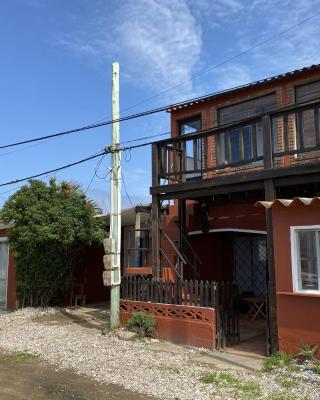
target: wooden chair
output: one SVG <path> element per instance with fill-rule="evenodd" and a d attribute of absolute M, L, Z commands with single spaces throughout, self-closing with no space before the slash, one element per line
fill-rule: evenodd
<path fill-rule="evenodd" d="M 76 307 L 81 306 L 85 306 L 86 302 L 86 297 L 85 290 L 86 280 L 82 281 L 84 282 L 74 282 L 72 285 L 70 295 L 70 306 L 74 306 Z"/>

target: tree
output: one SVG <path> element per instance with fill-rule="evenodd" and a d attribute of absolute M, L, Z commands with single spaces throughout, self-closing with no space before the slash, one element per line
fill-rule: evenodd
<path fill-rule="evenodd" d="M 15 258 L 17 278 L 17 297 L 21 305 L 40 306 L 60 304 L 71 285 L 73 271 L 77 266 L 86 246 L 93 244 L 101 244 L 105 234 L 100 219 L 95 217 L 96 211 L 93 203 L 88 200 L 79 186 L 66 182 L 57 183 L 55 179 L 51 179 L 49 184 L 36 180 L 30 181 L 7 200 L 0 212 L 0 220 L 7 223 L 13 223 L 13 227 L 8 233 L 10 246 Z"/>

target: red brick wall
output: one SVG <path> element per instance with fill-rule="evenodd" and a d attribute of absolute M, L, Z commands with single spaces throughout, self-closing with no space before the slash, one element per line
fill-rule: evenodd
<path fill-rule="evenodd" d="M 298 85 L 310 82 L 310 81 L 320 79 L 320 70 L 301 72 L 294 76 L 290 76 L 277 81 L 264 83 L 259 86 L 249 88 L 245 88 L 236 92 L 223 94 L 213 99 L 189 106 L 178 109 L 171 112 L 171 128 L 172 136 L 177 136 L 179 128 L 179 122 L 184 119 L 201 115 L 202 121 L 202 129 L 208 129 L 217 126 L 217 113 L 219 108 L 236 103 L 271 93 L 276 92 L 277 101 L 277 105 L 281 107 L 294 104 L 294 87 Z M 220 171 L 208 173 L 207 177 L 214 177 L 232 174 L 236 172 L 250 169 L 250 171 L 255 170 L 259 170 L 263 166 L 244 166 L 235 168 L 226 168 Z M 291 163 L 304 163 L 309 161 L 306 157 L 285 156 L 275 161 L 275 166 L 288 165 Z M 208 166 L 216 166 L 215 153 L 215 145 L 214 138 L 210 137 L 208 143 Z M 294 148 L 295 140 L 295 135 L 294 120 L 290 117 L 288 126 L 289 132 L 289 139 L 290 149 Z M 283 133 L 281 133 L 282 123 L 280 120 L 277 125 L 280 130 L 278 141 L 279 151 L 284 151 L 284 144 Z M 313 160 L 320 157 L 310 156 L 309 160 Z"/>

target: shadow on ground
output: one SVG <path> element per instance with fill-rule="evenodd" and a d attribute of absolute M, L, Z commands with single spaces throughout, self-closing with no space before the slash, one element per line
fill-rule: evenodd
<path fill-rule="evenodd" d="M 30 357 L 26 354 L 14 355 L 5 355 L 0 352 L 0 400 L 26 400 L 26 399 L 39 400 L 139 400 L 151 398 L 127 390 L 115 385 L 111 385 L 99 384 L 88 378 L 83 376 L 79 376 L 69 371 L 64 370 L 60 371 L 37 359 Z"/>

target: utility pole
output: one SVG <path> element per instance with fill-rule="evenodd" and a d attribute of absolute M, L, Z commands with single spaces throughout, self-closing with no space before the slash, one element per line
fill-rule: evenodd
<path fill-rule="evenodd" d="M 109 251 L 111 247 L 110 256 L 111 266 L 110 270 L 111 284 L 111 296 L 110 301 L 111 313 L 110 322 L 111 328 L 115 328 L 119 326 L 120 298 L 121 270 L 120 262 L 121 246 L 121 164 L 120 139 L 119 121 L 112 124 L 112 160 L 111 183 L 111 201 L 110 224 L 110 244 Z M 115 120 L 119 119 L 120 115 L 119 110 L 119 63 L 115 62 L 112 65 L 112 119 Z"/>

